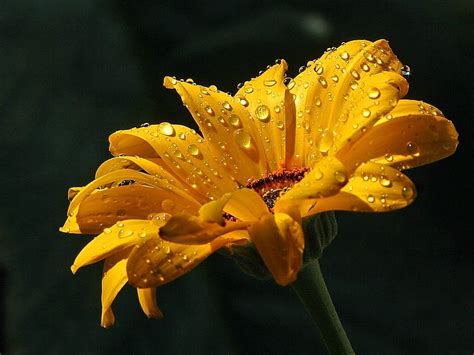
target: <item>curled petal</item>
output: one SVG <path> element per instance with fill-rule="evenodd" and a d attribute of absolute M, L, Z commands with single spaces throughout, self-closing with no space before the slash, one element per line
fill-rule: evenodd
<path fill-rule="evenodd" d="M 252 225 L 249 229 L 249 234 L 265 264 L 279 285 L 285 286 L 296 280 L 297 274 L 301 268 L 304 245 L 304 235 L 300 224 L 294 220 L 289 215 L 282 213 L 277 213 L 274 215 L 268 215 Z"/>
<path fill-rule="evenodd" d="M 359 162 L 371 160 L 383 164 L 393 166 L 399 169 L 411 168 L 442 159 L 454 153 L 458 143 L 458 134 L 452 122 L 446 119 L 440 111 L 431 105 L 416 100 L 401 100 L 396 107 L 381 119 L 359 139 L 355 141 L 345 153 L 340 155 L 340 159 L 348 166 L 354 166 Z"/>
<path fill-rule="evenodd" d="M 127 282 L 126 263 L 129 250 L 123 252 L 114 254 L 113 256 L 107 258 L 104 264 L 104 267 L 102 281 L 102 293 L 101 300 L 102 306 L 101 323 L 102 327 L 107 328 L 111 327 L 115 321 L 115 317 L 111 307 L 114 300 L 120 291 Z"/>
<path fill-rule="evenodd" d="M 104 231 L 87 244 L 81 251 L 76 258 L 71 268 L 74 274 L 79 268 L 96 262 L 127 249 L 141 241 L 142 239 L 157 236 L 159 227 L 165 223 L 163 214 L 163 218 L 151 221 L 145 220 L 128 220 L 119 222 L 109 228 L 105 228 Z"/>
<path fill-rule="evenodd" d="M 313 214 L 331 210 L 341 210 L 367 212 L 382 212 L 394 210 L 402 208 L 410 204 L 415 199 L 416 195 L 415 187 L 411 180 L 396 169 L 372 162 L 361 164 L 350 177 L 348 183 L 343 187 L 339 193 L 330 197 L 319 200 L 309 214 Z"/>
<path fill-rule="evenodd" d="M 128 260 L 127 268 L 129 283 L 138 288 L 146 288 L 159 286 L 171 281 L 193 269 L 195 267 L 211 254 L 222 247 L 247 240 L 248 236 L 240 231 L 236 231 L 219 237 L 206 244 L 192 245 L 172 243 L 164 240 L 158 237 L 148 239 L 134 248 Z"/>
<path fill-rule="evenodd" d="M 137 292 L 140 305 L 143 311 L 147 316 L 149 318 L 153 318 L 160 319 L 164 317 L 160 309 L 158 308 L 156 300 L 156 287 L 152 287 L 150 288 L 137 288 Z"/>

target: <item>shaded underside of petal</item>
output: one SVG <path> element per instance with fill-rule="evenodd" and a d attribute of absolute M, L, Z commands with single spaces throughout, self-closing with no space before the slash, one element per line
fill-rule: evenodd
<path fill-rule="evenodd" d="M 107 328 L 111 327 L 115 321 L 115 317 L 111 307 L 114 300 L 120 291 L 127 282 L 127 276 L 126 269 L 127 257 L 130 251 L 131 250 L 127 250 L 116 254 L 106 259 L 104 266 L 102 280 L 102 288 L 101 303 L 102 305 L 101 322 L 102 327 Z"/>
<path fill-rule="evenodd" d="M 267 166 L 263 150 L 253 119 L 244 105 L 238 100 L 214 87 L 207 87 L 179 81 L 169 77 L 165 77 L 164 84 L 166 88 L 175 89 L 181 97 L 183 102 L 197 123 L 205 139 L 209 143 L 214 154 L 229 174 L 242 184 L 252 177 L 258 177 L 267 172 Z"/>
<path fill-rule="evenodd" d="M 458 142 L 458 134 L 452 122 L 446 119 L 440 111 L 434 107 L 421 101 L 411 100 L 400 100 L 397 106 L 380 120 L 359 139 L 352 143 L 345 153 L 340 155 L 340 159 L 348 166 L 355 166 L 361 162 L 370 160 L 402 169 L 411 168 L 442 159 L 454 153 Z"/>
<path fill-rule="evenodd" d="M 109 228 L 105 228 L 103 232 L 96 237 L 85 246 L 77 256 L 71 268 L 74 274 L 79 268 L 96 262 L 127 249 L 134 245 L 143 241 L 143 239 L 157 236 L 159 228 L 165 224 L 166 216 L 163 214 L 161 219 L 154 219 L 153 221 L 143 220 L 128 220 L 119 222 Z"/>
<path fill-rule="evenodd" d="M 71 202 L 68 211 L 68 218 L 61 230 L 68 233 L 98 233 L 104 228 L 120 220 L 135 218 L 146 219 L 149 213 L 172 212 L 179 209 L 197 211 L 201 205 L 187 193 L 171 184 L 166 180 L 130 169 L 113 171 L 96 179 L 80 190 Z M 120 186 L 125 181 L 128 185 Z"/>
<path fill-rule="evenodd" d="M 370 96 L 370 100 L 377 100 L 380 96 L 375 89 L 380 89 L 377 82 L 371 84 L 371 77 L 383 72 L 399 73 L 402 65 L 393 53 L 385 40 L 379 40 L 373 43 L 368 41 L 352 41 L 342 45 L 336 49 L 327 51 L 319 60 L 308 62 L 307 69 L 301 72 L 288 86 L 295 98 L 296 110 L 296 141 L 295 154 L 292 166 L 311 165 L 311 161 L 318 159 L 318 155 L 329 151 L 332 147 L 333 143 L 341 134 L 336 126 L 337 122 L 348 123 L 351 127 L 356 123 L 362 127 L 358 117 L 353 117 L 351 123 L 348 115 L 353 111 L 359 114 L 363 108 L 369 108 L 367 102 L 364 107 L 353 107 L 358 100 Z M 406 84 L 400 86 L 400 96 L 404 96 L 408 88 Z"/>
<path fill-rule="evenodd" d="M 416 197 L 415 187 L 411 180 L 395 168 L 372 162 L 368 162 L 359 166 L 350 177 L 347 183 L 338 194 L 319 200 L 315 206 L 308 214 L 313 214 L 331 210 L 339 210 L 369 212 L 384 212 L 398 209 L 408 206 Z"/>
<path fill-rule="evenodd" d="M 113 154 L 132 154 L 133 152 L 127 144 L 134 141 L 129 138 L 146 142 L 155 153 L 155 159 L 160 158 L 160 163 L 172 174 L 188 186 L 190 194 L 201 196 L 200 201 L 216 198 L 228 191 L 235 189 L 237 184 L 231 177 L 226 163 L 224 166 L 218 155 L 212 152 L 212 145 L 193 130 L 181 125 L 172 125 L 168 123 L 162 123 L 157 125 L 117 132 L 110 136 L 110 149 Z"/>
<path fill-rule="evenodd" d="M 304 235 L 300 224 L 284 213 L 277 213 L 274 215 L 268 215 L 252 225 L 249 230 L 249 234 L 265 264 L 279 285 L 285 286 L 296 280 L 297 274 L 301 268 L 304 245 Z"/>
<path fill-rule="evenodd" d="M 179 244 L 166 241 L 158 237 L 148 239 L 142 243 L 136 246 L 130 255 L 127 267 L 129 282 L 134 286 L 140 288 L 146 288 L 159 286 L 169 282 L 183 275 L 194 268 L 214 252 L 224 246 L 245 241 L 247 237 L 240 231 L 236 231 L 214 239 L 211 243 L 196 245 Z"/>
<path fill-rule="evenodd" d="M 163 314 L 159 308 L 157 304 L 156 297 L 156 287 L 149 288 L 137 288 L 137 293 L 140 305 L 143 311 L 148 318 L 154 318 L 159 319 L 163 318 Z"/>
<path fill-rule="evenodd" d="M 268 165 L 269 171 L 274 171 L 281 167 L 286 165 L 287 160 L 292 157 L 294 148 L 295 126 L 295 107 L 293 98 L 284 82 L 287 64 L 283 59 L 281 62 L 270 67 L 259 76 L 245 83 L 243 87 L 236 93 L 235 97 L 239 100 L 245 102 L 250 113 L 253 117 L 264 151 Z"/>

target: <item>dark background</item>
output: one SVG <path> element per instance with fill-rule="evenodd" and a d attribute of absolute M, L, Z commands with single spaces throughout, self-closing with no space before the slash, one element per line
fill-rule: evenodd
<path fill-rule="evenodd" d="M 386 215 L 338 213 L 340 233 L 320 262 L 340 315 L 357 354 L 472 354 L 474 347 L 472 337 L 473 323 L 472 192 L 472 147 L 474 7 L 472 0 L 436 1 L 379 0 L 367 2 L 323 1 L 118 1 L 1 0 L 0 7 L 0 153 L 2 172 L 0 176 L 0 303 L 0 350 L 9 354 L 324 354 L 312 323 L 290 288 L 281 288 L 270 282 L 259 282 L 240 272 L 231 260 L 217 254 L 191 273 L 159 290 L 158 299 L 166 319 L 149 321 L 141 312 L 133 289 L 127 286 L 114 304 L 118 323 L 109 331 L 99 327 L 101 265 L 90 266 L 72 277 L 68 267 L 90 237 L 64 235 L 56 231 L 66 217 L 66 188 L 89 183 L 97 166 L 109 156 L 107 136 L 115 130 L 163 120 L 193 125 L 177 94 L 162 88 L 163 75 L 191 78 L 205 85 L 216 84 L 222 90 L 234 92 L 236 84 L 249 78 L 279 57 L 289 60 L 291 77 L 306 61 L 320 56 L 325 49 L 353 39 L 387 39 L 401 60 L 412 67 L 410 98 L 422 99 L 439 107 L 457 125 L 461 142 L 456 154 L 446 160 L 408 172 L 419 190 L 419 198 L 406 209 Z"/>

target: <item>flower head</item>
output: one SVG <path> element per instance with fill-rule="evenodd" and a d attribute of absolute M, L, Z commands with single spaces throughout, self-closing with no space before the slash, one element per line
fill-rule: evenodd
<path fill-rule="evenodd" d="M 420 101 L 402 99 L 408 92 L 405 69 L 384 40 L 373 42 L 352 41 L 324 53 L 320 59 L 309 62 L 293 80 L 286 77 L 287 63 L 282 59 L 257 77 L 245 83 L 233 97 L 213 86 L 206 87 L 168 77 L 164 81 L 165 87 L 176 90 L 198 125 L 202 135 L 189 128 L 164 122 L 116 132 L 110 136 L 110 150 L 115 157 L 105 162 L 98 168 L 95 179 L 85 187 L 70 189 L 71 202 L 63 232 L 99 234 L 76 257 L 72 270 L 105 259 L 102 296 L 102 324 L 107 327 L 113 323 L 112 301 L 127 282 L 137 287 L 140 303 L 147 316 L 161 317 L 155 298 L 155 288 L 185 274 L 217 249 L 253 244 L 277 283 L 283 286 L 293 282 L 301 268 L 305 241 L 301 223 L 305 217 L 327 211 L 337 210 L 383 212 L 405 207 L 415 199 L 415 186 L 401 171 L 443 158 L 453 153 L 457 145 L 457 131 L 437 108 Z"/>

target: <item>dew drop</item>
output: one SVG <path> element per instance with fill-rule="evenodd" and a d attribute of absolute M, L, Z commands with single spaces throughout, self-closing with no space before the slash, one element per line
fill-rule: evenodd
<path fill-rule="evenodd" d="M 350 57 L 349 53 L 348 52 L 345 52 L 341 53 L 340 57 L 344 60 L 347 61 Z"/>
<path fill-rule="evenodd" d="M 261 121 L 265 122 L 269 120 L 270 116 L 270 112 L 269 108 L 265 105 L 259 105 L 255 110 L 255 114 L 257 118 Z"/>
<path fill-rule="evenodd" d="M 370 71 L 370 67 L 365 63 L 361 63 L 360 68 L 361 66 L 361 68 L 364 72 L 368 72 Z"/>
<path fill-rule="evenodd" d="M 241 122 L 239 116 L 232 114 L 228 119 L 230 124 L 234 127 L 239 127 L 241 126 Z"/>
<path fill-rule="evenodd" d="M 225 101 L 222 105 L 224 108 L 225 109 L 229 111 L 233 110 L 232 109 L 232 106 L 228 103 L 230 102 Z"/>
<path fill-rule="evenodd" d="M 294 80 L 291 80 L 288 85 L 288 90 L 291 90 L 296 84 Z"/>
<path fill-rule="evenodd" d="M 317 64 L 314 69 L 315 72 L 319 75 L 321 75 L 323 73 L 324 69 L 322 65 L 318 64 Z"/>
<path fill-rule="evenodd" d="M 277 128 L 282 129 L 284 128 L 284 122 L 282 121 L 278 121 L 276 124 Z"/>
<path fill-rule="evenodd" d="M 274 107 L 274 109 L 276 113 L 280 113 L 281 111 L 281 107 L 278 105 Z"/>
<path fill-rule="evenodd" d="M 354 78 L 354 79 L 358 80 L 360 79 L 360 75 L 359 74 L 356 70 L 352 70 L 351 73 L 351 74 Z"/>
<path fill-rule="evenodd" d="M 380 93 L 381 94 L 379 89 L 375 87 L 373 87 L 369 89 L 368 93 L 368 97 L 372 99 L 376 99 L 380 97 Z"/>
<path fill-rule="evenodd" d="M 315 180 L 317 180 L 318 181 L 322 179 L 324 175 L 322 171 L 318 168 L 316 168 L 313 175 Z"/>
<path fill-rule="evenodd" d="M 374 203 L 375 201 L 375 197 L 372 195 L 368 195 L 367 200 L 369 203 Z"/>
<path fill-rule="evenodd" d="M 385 160 L 389 162 L 393 162 L 394 158 L 393 155 L 389 154 L 385 154 Z"/>
<path fill-rule="evenodd" d="M 369 109 L 365 108 L 362 111 L 362 116 L 366 118 L 370 117 L 371 113 L 371 111 Z"/>
<path fill-rule="evenodd" d="M 200 155 L 200 151 L 198 147 L 194 144 L 192 144 L 188 146 L 187 150 L 191 155 L 195 157 Z"/>
<path fill-rule="evenodd" d="M 387 188 L 392 186 L 392 184 L 391 180 L 387 179 L 387 178 L 382 176 L 379 181 L 381 186 L 386 187 L 387 187 Z"/>
<path fill-rule="evenodd" d="M 214 116 L 215 114 L 215 113 L 211 106 L 207 106 L 206 105 L 205 110 L 209 115 Z"/>
<path fill-rule="evenodd" d="M 321 137 L 321 139 L 319 143 L 319 150 L 323 155 L 327 155 L 328 151 L 329 151 L 333 144 L 333 134 L 330 132 L 324 132 Z"/>
<path fill-rule="evenodd" d="M 350 85 L 350 86 L 352 90 L 356 90 L 358 86 L 357 82 L 356 81 L 352 81 Z"/>
<path fill-rule="evenodd" d="M 403 65 L 401 69 L 401 73 L 404 77 L 408 77 L 407 78 L 411 76 L 411 68 L 407 65 Z"/>
<path fill-rule="evenodd" d="M 339 81 L 339 77 L 336 75 L 334 75 L 330 78 L 336 83 Z"/>
<path fill-rule="evenodd" d="M 321 77 L 318 78 L 319 83 L 320 83 L 323 88 L 327 88 L 327 84 L 328 86 L 327 82 L 325 78 L 321 76 Z"/>
<path fill-rule="evenodd" d="M 264 83 L 265 86 L 270 87 L 274 86 L 276 84 L 276 80 L 271 79 L 269 80 L 265 80 Z"/>
<path fill-rule="evenodd" d="M 343 183 L 345 182 L 347 178 L 344 172 L 338 171 L 337 170 L 334 174 L 336 181 L 340 182 L 338 183 Z"/>
<path fill-rule="evenodd" d="M 320 98 L 316 98 L 315 100 L 315 104 L 317 107 L 321 107 L 322 103 L 322 100 Z"/>
<path fill-rule="evenodd" d="M 246 107 L 250 104 L 249 103 L 245 98 L 240 98 L 240 104 L 244 106 L 245 107 Z"/>
<path fill-rule="evenodd" d="M 254 93 L 252 92 L 254 91 L 253 87 L 249 86 L 245 88 L 245 92 L 248 94 Z"/>
<path fill-rule="evenodd" d="M 241 148 L 248 149 L 251 147 L 252 143 L 252 139 L 250 135 L 245 131 L 243 129 L 239 129 L 234 132 L 234 137 L 237 143 Z"/>
<path fill-rule="evenodd" d="M 125 229 L 120 229 L 118 235 L 119 238 L 126 238 L 132 236 L 134 234 L 133 231 Z"/>
<path fill-rule="evenodd" d="M 175 131 L 173 127 L 170 123 L 166 122 L 164 122 L 159 125 L 159 132 L 164 135 L 169 136 L 173 136 L 175 133 Z"/>

